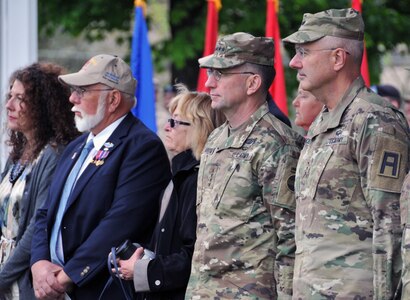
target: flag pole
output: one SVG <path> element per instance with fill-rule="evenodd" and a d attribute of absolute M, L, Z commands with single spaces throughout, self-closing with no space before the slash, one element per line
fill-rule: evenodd
<path fill-rule="evenodd" d="M 207 0 L 208 4 L 207 5 L 207 15 L 205 37 L 205 44 L 203 54 L 203 56 L 211 55 L 214 51 L 218 36 L 218 18 L 219 12 L 222 7 L 221 0 Z M 199 76 L 197 86 L 197 91 L 209 92 L 209 89 L 205 87 L 205 83 L 207 79 L 206 69 L 200 68 L 199 72 Z"/>
<path fill-rule="evenodd" d="M 370 85 L 370 79 L 367 55 L 366 44 L 364 40 L 364 48 L 362 61 L 361 66 L 361 74 L 364 80 L 366 86 L 369 87 Z M 358 11 L 362 14 L 362 4 L 363 0 L 352 0 L 352 8 Z"/>
<path fill-rule="evenodd" d="M 267 4 L 266 31 L 266 37 L 271 37 L 274 41 L 274 66 L 276 71 L 276 75 L 274 80 L 269 90 L 275 102 L 281 111 L 288 117 L 287 99 L 286 90 L 285 77 L 281 53 L 281 47 L 282 41 L 281 41 L 279 25 L 278 18 L 279 4 L 279 0 L 267 0 Z"/>
<path fill-rule="evenodd" d="M 136 106 L 132 109 L 132 113 L 137 117 L 150 129 L 155 132 L 157 131 L 155 111 L 155 92 L 153 78 L 153 68 L 150 45 L 149 43 L 147 26 L 145 18 L 146 10 L 146 2 L 143 0 L 134 0 L 135 12 L 135 18 L 131 49 L 131 60 L 130 64 L 133 75 L 137 82 L 137 87 L 135 95 L 137 102 Z"/>

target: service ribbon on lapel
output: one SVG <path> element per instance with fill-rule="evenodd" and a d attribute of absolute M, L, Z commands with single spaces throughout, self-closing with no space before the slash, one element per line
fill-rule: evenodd
<path fill-rule="evenodd" d="M 103 146 L 103 148 L 98 151 L 91 162 L 92 163 L 96 165 L 97 167 L 103 165 L 104 163 L 105 158 L 107 158 L 110 152 L 110 147 L 111 149 L 114 145 L 114 144 L 110 142 L 106 142 Z"/>

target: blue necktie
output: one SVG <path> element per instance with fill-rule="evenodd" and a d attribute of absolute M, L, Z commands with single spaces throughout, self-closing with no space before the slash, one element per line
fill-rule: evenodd
<path fill-rule="evenodd" d="M 62 220 L 69 197 L 74 186 L 80 170 L 83 164 L 89 153 L 94 147 L 92 138 L 83 148 L 79 157 L 66 180 L 62 194 L 60 200 L 55 221 L 52 230 L 50 240 L 50 253 L 52 262 L 60 265 L 64 265 L 64 259 L 62 246 L 61 233 L 61 224 Z"/>

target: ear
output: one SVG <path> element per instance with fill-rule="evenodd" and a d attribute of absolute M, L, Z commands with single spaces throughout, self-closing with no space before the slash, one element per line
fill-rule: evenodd
<path fill-rule="evenodd" d="M 108 99 L 107 100 L 107 105 L 108 111 L 112 113 L 113 112 L 117 109 L 121 102 L 121 94 L 118 90 L 114 89 L 107 95 Z"/>
<path fill-rule="evenodd" d="M 255 93 L 259 90 L 260 87 L 262 82 L 260 81 L 262 80 L 260 75 L 256 74 L 248 77 L 246 81 L 247 95 L 251 95 Z"/>
<path fill-rule="evenodd" d="M 343 68 L 346 63 L 347 58 L 348 54 L 347 53 L 344 49 L 340 48 L 336 48 L 338 49 L 335 49 L 333 54 L 334 66 L 335 71 L 338 71 Z"/>

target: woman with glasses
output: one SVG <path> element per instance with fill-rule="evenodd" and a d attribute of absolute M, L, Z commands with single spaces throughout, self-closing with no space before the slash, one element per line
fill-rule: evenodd
<path fill-rule="evenodd" d="M 47 196 L 48 188 L 58 159 L 65 145 L 78 135 L 74 122 L 74 116 L 71 110 L 72 105 L 69 101 L 69 89 L 58 82 L 58 77 L 63 71 L 62 67 L 49 63 L 36 63 L 12 73 L 5 105 L 7 112 L 7 124 L 9 137 L 8 144 L 10 148 L 9 158 L 0 179 L 0 218 L 1 230 L 0 253 L 0 299 L 35 299 L 31 282 L 30 265 L 30 251 L 33 228 L 34 214 L 37 208 L 41 206 Z"/>
<path fill-rule="evenodd" d="M 119 275 L 122 279 L 134 280 L 134 287 L 141 299 L 184 299 L 185 291 L 190 275 L 192 255 L 196 238 L 196 191 L 199 160 L 209 134 L 217 127 L 221 125 L 225 120 L 224 116 L 211 108 L 211 99 L 208 94 L 188 91 L 184 85 L 177 85 L 178 95 L 170 102 L 170 109 L 171 117 L 165 127 L 166 134 L 165 143 L 166 148 L 174 155 L 172 162 L 173 179 L 164 192 L 162 199 L 160 218 L 150 245 L 150 250 L 154 251 L 156 256 L 153 260 L 140 259 L 144 252 L 143 248 L 138 248 L 129 260 L 119 260 Z"/>

